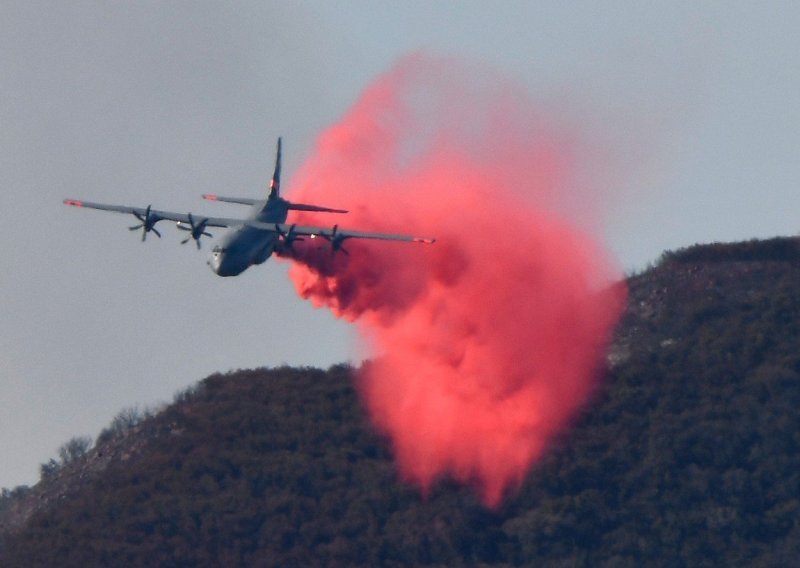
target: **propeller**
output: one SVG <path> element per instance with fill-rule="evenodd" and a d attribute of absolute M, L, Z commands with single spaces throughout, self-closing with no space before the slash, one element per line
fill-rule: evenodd
<path fill-rule="evenodd" d="M 142 234 L 142 241 L 145 242 L 147 233 L 151 231 L 155 233 L 161 239 L 161 233 L 155 228 L 155 224 L 162 219 L 156 215 L 151 213 L 151 205 L 148 205 L 143 216 L 137 212 L 133 212 L 133 214 L 140 222 L 140 224 L 128 228 L 131 231 L 135 231 L 139 229 L 143 229 Z"/>
<path fill-rule="evenodd" d="M 188 228 L 185 224 L 179 222 L 177 225 L 179 229 L 191 232 L 180 244 L 185 244 L 189 242 L 189 240 L 194 239 L 198 250 L 201 248 L 201 240 L 202 236 L 214 237 L 213 235 L 205 230 L 208 222 L 208 218 L 202 218 L 197 224 L 195 221 L 191 213 L 188 214 L 189 224 Z"/>
<path fill-rule="evenodd" d="M 333 255 L 338 251 L 342 252 L 349 257 L 349 253 L 342 245 L 345 239 L 349 238 L 349 236 L 345 235 L 338 234 L 338 225 L 334 225 L 332 231 L 331 235 L 327 235 L 323 233 L 320 234 L 320 236 L 331 243 L 331 250 Z"/>
<path fill-rule="evenodd" d="M 305 239 L 295 234 L 295 229 L 296 225 L 292 224 L 287 231 L 281 231 L 280 224 L 276 223 L 275 228 L 276 232 L 281 236 L 284 249 L 290 252 L 294 252 L 293 242 L 298 241 L 304 241 Z"/>

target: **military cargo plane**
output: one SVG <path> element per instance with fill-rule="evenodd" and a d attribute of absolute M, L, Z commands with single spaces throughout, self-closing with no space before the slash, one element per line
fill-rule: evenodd
<path fill-rule="evenodd" d="M 263 263 L 274 253 L 291 253 L 294 241 L 303 241 L 305 236 L 311 239 L 320 238 L 329 242 L 332 253 L 350 254 L 342 246 L 346 239 L 371 239 L 432 244 L 436 239 L 395 234 L 377 233 L 340 229 L 337 223 L 330 228 L 286 224 L 288 212 L 292 210 L 345 214 L 346 210 L 290 202 L 280 196 L 281 152 L 281 139 L 279 138 L 274 172 L 266 199 L 257 199 L 203 195 L 206 200 L 247 205 L 253 207 L 250 216 L 244 219 L 232 218 L 210 217 L 156 210 L 149 205 L 145 208 L 96 203 L 74 199 L 65 199 L 63 203 L 73 206 L 130 214 L 140 222 L 130 228 L 131 232 L 141 230 L 143 242 L 150 232 L 162 237 L 155 224 L 163 220 L 175 221 L 179 229 L 188 233 L 182 244 L 194 240 L 199 250 L 202 236 L 213 237 L 206 229 L 213 227 L 222 227 L 231 229 L 213 249 L 208 264 L 218 276 L 236 276 L 251 266 Z"/>

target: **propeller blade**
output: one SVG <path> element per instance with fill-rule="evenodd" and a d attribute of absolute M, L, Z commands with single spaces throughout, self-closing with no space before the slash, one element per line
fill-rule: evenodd
<path fill-rule="evenodd" d="M 326 240 L 331 243 L 331 251 L 332 257 L 338 251 L 342 251 L 345 255 L 349 256 L 350 254 L 347 250 L 343 248 L 343 241 L 350 237 L 343 235 L 338 235 L 338 224 L 333 226 L 332 231 L 330 236 L 323 234 L 319 235 Z"/>
<path fill-rule="evenodd" d="M 162 219 L 156 215 L 151 215 L 151 205 L 148 205 L 143 216 L 137 212 L 132 213 L 136 219 L 140 221 L 140 224 L 128 228 L 131 231 L 142 229 L 142 241 L 146 241 L 146 236 L 148 232 L 153 231 L 161 239 L 161 233 L 155 228 L 155 224 Z"/>
<path fill-rule="evenodd" d="M 334 246 L 331 247 L 331 256 L 335 256 L 336 252 L 341 252 L 345 254 L 346 256 L 350 256 L 350 253 L 339 243 L 338 245 Z"/>
<path fill-rule="evenodd" d="M 295 234 L 296 225 L 292 224 L 287 231 L 281 230 L 280 226 L 277 222 L 275 225 L 275 231 L 281 236 L 281 244 L 284 249 L 291 252 L 295 250 L 293 246 L 295 242 L 305 240 L 305 239 Z"/>
<path fill-rule="evenodd" d="M 201 249 L 201 238 L 204 236 L 213 237 L 213 235 L 205 230 L 208 220 L 207 218 L 202 218 L 198 224 L 191 212 L 187 216 L 189 226 L 186 226 L 185 222 L 178 222 L 177 227 L 182 230 L 189 232 L 189 236 L 180 243 L 185 244 L 189 242 L 190 239 L 194 239 L 196 243 L 198 250 Z"/>

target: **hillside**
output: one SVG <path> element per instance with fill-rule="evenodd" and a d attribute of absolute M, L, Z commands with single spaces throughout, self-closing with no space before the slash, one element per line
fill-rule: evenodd
<path fill-rule="evenodd" d="M 469 489 L 442 482 L 426 500 L 398 480 L 387 443 L 370 430 L 353 387 L 352 369 L 263 369 L 210 376 L 159 413 L 106 432 L 91 450 L 59 468 L 33 488 L 6 495 L 0 505 L 0 566 L 107 565 L 156 566 L 472 565 L 481 564 L 571 566 L 797 565 L 800 549 L 800 248 L 795 238 L 768 241 L 698 246 L 665 255 L 657 265 L 629 279 L 629 308 L 618 330 L 603 388 L 499 512 L 483 509 Z"/>

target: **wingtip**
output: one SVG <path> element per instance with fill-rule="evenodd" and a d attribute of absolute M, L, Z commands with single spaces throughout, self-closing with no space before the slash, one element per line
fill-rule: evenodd
<path fill-rule="evenodd" d="M 218 196 L 217 195 L 209 194 L 204 194 L 203 193 L 202 198 L 207 200 L 216 201 L 218 200 Z"/>
<path fill-rule="evenodd" d="M 422 238 L 418 237 L 413 240 L 417 242 L 425 244 L 432 244 L 436 242 L 436 238 Z"/>
<path fill-rule="evenodd" d="M 64 204 L 72 206 L 80 207 L 84 204 L 81 201 L 73 199 L 64 199 L 63 202 Z"/>

